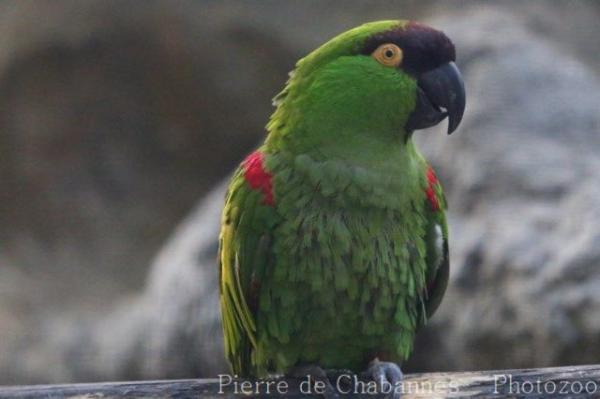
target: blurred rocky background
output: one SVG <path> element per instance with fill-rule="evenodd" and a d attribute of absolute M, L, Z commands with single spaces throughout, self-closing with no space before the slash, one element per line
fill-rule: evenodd
<path fill-rule="evenodd" d="M 440 130 L 419 133 L 421 145 L 446 187 L 450 207 L 452 277 L 446 301 L 421 336 L 407 371 L 544 366 L 600 362 L 600 138 L 600 24 L 600 5 L 593 1 L 331 1 L 31 1 L 0 1 L 0 384 L 210 376 L 223 371 L 215 263 L 219 216 L 225 179 L 239 161 L 263 136 L 272 96 L 280 90 L 295 60 L 333 35 L 368 20 L 406 18 L 423 20 L 445 31 L 457 44 L 459 65 L 467 83 L 468 105 L 463 125 L 455 135 L 446 138 Z"/>

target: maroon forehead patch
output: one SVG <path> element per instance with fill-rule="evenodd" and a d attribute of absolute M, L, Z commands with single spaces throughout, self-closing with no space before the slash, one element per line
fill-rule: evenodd
<path fill-rule="evenodd" d="M 403 52 L 403 56 L 402 69 L 411 74 L 416 75 L 436 68 L 441 65 L 456 60 L 455 47 L 451 40 L 442 32 L 426 25 L 415 22 L 410 22 L 404 27 L 400 27 L 376 34 L 366 40 L 361 53 L 367 55 L 371 54 L 376 48 L 385 43 L 393 43 L 399 46 Z"/>

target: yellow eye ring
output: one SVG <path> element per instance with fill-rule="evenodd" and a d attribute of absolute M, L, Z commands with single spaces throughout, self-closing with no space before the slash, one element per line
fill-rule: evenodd
<path fill-rule="evenodd" d="M 397 67 L 401 65 L 403 58 L 403 53 L 401 49 L 396 45 L 391 43 L 386 43 L 381 45 L 376 49 L 372 52 L 371 56 L 381 64 L 385 66 L 392 67 Z"/>

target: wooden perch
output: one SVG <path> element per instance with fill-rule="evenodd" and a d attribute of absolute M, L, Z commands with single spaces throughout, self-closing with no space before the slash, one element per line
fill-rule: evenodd
<path fill-rule="evenodd" d="M 403 387 L 405 393 L 402 397 L 407 399 L 428 398 L 471 398 L 475 397 L 494 398 L 510 397 L 535 398 L 559 397 L 564 398 L 600 397 L 600 365 L 494 371 L 439 373 L 413 374 L 405 376 Z M 300 389 L 317 389 L 306 382 L 302 387 L 303 380 L 284 379 L 253 381 L 233 380 L 226 376 L 215 379 L 201 379 L 162 381 L 150 381 L 27 386 L 0 387 L 0 398 L 132 398 L 202 398 L 265 397 L 276 397 L 285 392 L 285 397 L 295 398 L 306 397 L 323 397 L 314 393 L 311 395 L 301 394 Z M 356 385 L 359 391 L 339 395 L 340 398 L 381 397 L 381 395 L 369 394 L 367 386 Z M 352 377 L 347 375 L 339 382 L 344 390 L 350 389 L 346 383 Z"/>

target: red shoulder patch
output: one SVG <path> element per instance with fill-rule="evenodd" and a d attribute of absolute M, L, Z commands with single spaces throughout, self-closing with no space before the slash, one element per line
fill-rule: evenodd
<path fill-rule="evenodd" d="M 426 173 L 428 185 L 425 192 L 430 205 L 433 211 L 440 211 L 440 206 L 439 201 L 435 192 L 435 186 L 439 183 L 435 172 L 431 166 L 429 165 Z"/>
<path fill-rule="evenodd" d="M 252 189 L 259 190 L 261 191 L 264 197 L 262 203 L 270 206 L 274 206 L 274 200 L 272 186 L 272 176 L 264 167 L 264 157 L 262 153 L 258 151 L 255 151 L 248 156 L 242 163 L 242 167 L 244 171 L 244 177 Z"/>

